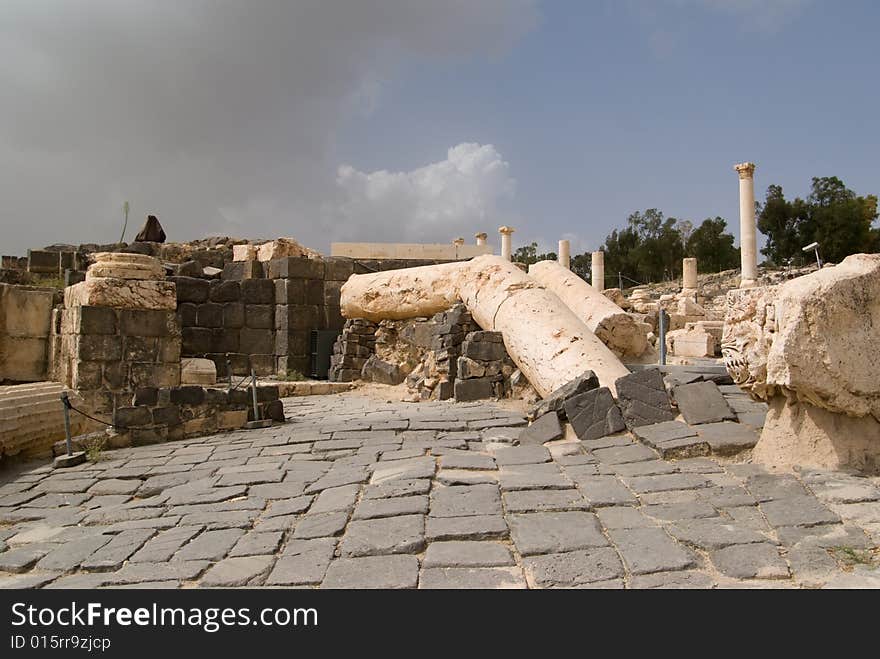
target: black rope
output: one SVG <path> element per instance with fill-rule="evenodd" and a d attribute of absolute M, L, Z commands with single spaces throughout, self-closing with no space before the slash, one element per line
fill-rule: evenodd
<path fill-rule="evenodd" d="M 87 418 L 106 426 L 115 428 L 117 431 L 140 430 L 151 430 L 159 428 L 171 428 L 184 425 L 188 420 L 183 420 L 175 423 L 146 426 L 122 426 L 118 424 L 99 419 L 73 406 L 68 400 L 64 403 L 68 409 L 72 410 Z"/>

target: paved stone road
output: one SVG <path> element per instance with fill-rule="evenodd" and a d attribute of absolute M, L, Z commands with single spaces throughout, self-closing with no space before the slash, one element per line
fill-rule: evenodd
<path fill-rule="evenodd" d="M 0 473 L 0 586 L 18 588 L 232 586 L 354 588 L 733 587 L 880 587 L 877 565 L 880 536 L 880 480 L 820 472 L 774 475 L 749 464 L 724 464 L 713 458 L 662 460 L 654 450 L 625 435 L 552 446 L 513 446 L 524 419 L 494 404 L 383 404 L 354 393 L 285 400 L 291 423 L 259 431 L 245 431 L 159 445 L 108 452 L 100 462 L 57 472 L 42 464 Z"/>

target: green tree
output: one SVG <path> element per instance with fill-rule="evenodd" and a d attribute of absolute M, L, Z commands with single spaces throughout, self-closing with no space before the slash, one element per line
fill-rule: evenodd
<path fill-rule="evenodd" d="M 765 200 L 758 215 L 757 222 L 758 229 L 767 236 L 767 241 L 761 252 L 767 257 L 771 264 L 778 265 L 786 264 L 794 256 L 800 254 L 800 249 L 803 245 L 800 235 L 800 226 L 806 217 L 807 207 L 806 203 L 799 198 L 790 203 L 785 199 L 782 187 L 777 185 L 770 185 L 767 190 Z"/>
<path fill-rule="evenodd" d="M 740 250 L 734 247 L 734 236 L 725 231 L 727 224 L 723 217 L 706 218 L 699 227 L 693 231 L 687 243 L 685 252 L 688 256 L 697 258 L 698 268 L 705 272 L 718 272 L 729 269 L 736 268 L 740 262 Z"/>
<path fill-rule="evenodd" d="M 512 261 L 529 265 L 544 260 L 558 260 L 557 254 L 552 252 L 537 254 L 537 242 L 533 242 L 527 245 L 517 248 L 512 255 Z"/>
<path fill-rule="evenodd" d="M 575 255 L 570 258 L 570 269 L 581 278 L 588 282 L 591 282 L 591 275 L 592 259 L 590 251 L 581 254 Z"/>

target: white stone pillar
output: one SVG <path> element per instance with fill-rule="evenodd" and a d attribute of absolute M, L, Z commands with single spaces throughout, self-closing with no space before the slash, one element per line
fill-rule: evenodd
<path fill-rule="evenodd" d="M 604 254 L 601 250 L 592 252 L 591 259 L 591 267 L 592 285 L 595 290 L 600 291 L 604 291 Z"/>
<path fill-rule="evenodd" d="M 459 247 L 463 246 L 465 243 L 465 241 L 463 237 L 458 237 L 452 241 L 454 246 Z"/>
<path fill-rule="evenodd" d="M 570 240 L 561 239 L 558 243 L 558 263 L 566 269 L 570 269 Z"/>
<path fill-rule="evenodd" d="M 735 169 L 739 176 L 740 225 L 741 261 L 741 277 L 740 288 L 750 288 L 755 286 L 757 281 L 757 262 L 754 176 L 755 164 L 748 162 L 735 165 Z"/>
<path fill-rule="evenodd" d="M 482 232 L 475 234 L 476 244 L 478 246 L 482 246 L 486 245 L 487 236 L 487 232 Z"/>
<path fill-rule="evenodd" d="M 697 282 L 697 259 L 692 257 L 683 258 L 682 293 L 696 293 L 698 285 Z"/>
<path fill-rule="evenodd" d="M 498 228 L 498 230 L 501 235 L 501 257 L 509 261 L 512 260 L 512 239 L 511 237 L 514 232 L 513 227 L 503 226 Z"/>

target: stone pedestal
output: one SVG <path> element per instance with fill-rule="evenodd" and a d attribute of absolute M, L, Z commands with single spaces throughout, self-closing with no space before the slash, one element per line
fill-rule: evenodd
<path fill-rule="evenodd" d="M 498 229 L 501 236 L 501 257 L 506 260 L 510 261 L 512 257 L 512 235 L 514 232 L 513 228 L 507 226 L 503 226 Z"/>
<path fill-rule="evenodd" d="M 683 295 L 696 298 L 698 285 L 697 272 L 697 258 L 689 257 L 683 259 L 682 263 L 683 267 L 682 288 L 681 292 Z"/>
<path fill-rule="evenodd" d="M 563 267 L 570 270 L 570 241 L 563 239 L 558 241 L 558 263 Z"/>
<path fill-rule="evenodd" d="M 482 246 L 486 245 L 487 233 L 483 232 L 475 234 L 476 246 Z"/>
<path fill-rule="evenodd" d="M 741 260 L 741 279 L 740 288 L 750 288 L 755 286 L 757 281 L 757 254 L 755 208 L 754 179 L 755 163 L 746 162 L 734 166 L 739 176 L 740 226 Z"/>
<path fill-rule="evenodd" d="M 591 256 L 591 279 L 593 288 L 600 292 L 604 290 L 604 252 L 600 251 L 594 251 Z"/>

